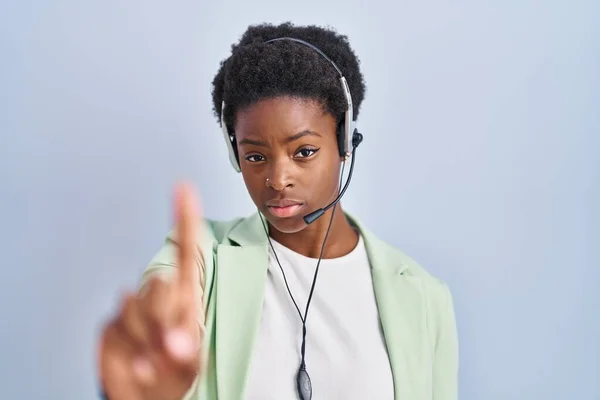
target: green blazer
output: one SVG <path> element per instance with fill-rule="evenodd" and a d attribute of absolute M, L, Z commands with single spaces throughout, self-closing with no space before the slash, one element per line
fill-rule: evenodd
<path fill-rule="evenodd" d="M 260 322 L 268 265 L 268 242 L 259 214 L 255 214 L 247 218 L 240 218 L 229 221 L 204 220 L 198 245 L 203 256 L 198 259 L 199 277 L 199 320 L 205 330 L 205 373 L 194 384 L 185 397 L 186 400 L 225 400 L 244 399 L 255 340 Z M 387 244 L 367 229 L 355 218 L 346 213 L 349 220 L 363 236 L 371 266 L 375 296 L 390 362 L 396 400 L 456 400 L 458 396 L 458 341 L 452 297 L 446 284 L 431 275 L 405 254 Z M 143 273 L 142 283 L 155 274 L 170 274 L 175 270 L 177 245 L 173 231 L 168 234 L 164 245 L 153 258 Z"/>

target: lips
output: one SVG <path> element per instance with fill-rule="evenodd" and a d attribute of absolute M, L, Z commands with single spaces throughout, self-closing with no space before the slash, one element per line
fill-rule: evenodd
<path fill-rule="evenodd" d="M 269 207 L 287 207 L 296 205 L 300 205 L 303 203 L 301 202 L 296 200 L 290 199 L 281 199 L 277 200 L 273 200 L 269 201 L 266 205 Z"/>
<path fill-rule="evenodd" d="M 275 216 L 281 218 L 288 218 L 293 216 L 299 212 L 302 207 L 303 203 L 302 202 L 290 199 L 282 199 L 278 200 L 274 200 L 267 202 L 267 206 L 270 212 Z"/>

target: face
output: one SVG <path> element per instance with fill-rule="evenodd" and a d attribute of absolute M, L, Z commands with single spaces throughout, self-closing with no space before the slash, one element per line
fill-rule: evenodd
<path fill-rule="evenodd" d="M 307 227 L 303 217 L 311 212 L 328 204 L 336 197 L 338 192 L 341 161 L 337 145 L 335 118 L 324 111 L 317 101 L 289 98 L 285 97 L 263 100 L 245 109 L 238 111 L 235 126 L 236 139 L 242 175 L 252 200 L 274 228 L 283 233 L 295 233 Z"/>

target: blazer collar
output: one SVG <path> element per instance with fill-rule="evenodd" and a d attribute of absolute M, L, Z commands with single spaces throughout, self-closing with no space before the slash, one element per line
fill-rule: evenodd
<path fill-rule="evenodd" d="M 399 251 L 385 242 L 367 228 L 358 218 L 347 212 L 343 213 L 352 225 L 357 228 L 363 238 L 371 264 L 373 270 L 395 274 L 403 274 L 409 269 L 410 265 L 407 258 Z M 257 212 L 247 218 L 243 219 L 231 229 L 228 238 L 233 242 L 242 247 L 249 246 L 268 246 L 268 241 L 263 224 L 264 216 Z"/>
<path fill-rule="evenodd" d="M 246 218 L 240 220 L 231 230 L 228 235 L 229 240 L 242 247 L 261 245 L 268 246 L 268 241 L 265 229 L 266 225 L 263 225 L 264 216 L 256 211 L 255 213 Z"/>

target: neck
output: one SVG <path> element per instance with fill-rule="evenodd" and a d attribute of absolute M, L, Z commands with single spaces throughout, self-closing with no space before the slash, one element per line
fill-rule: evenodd
<path fill-rule="evenodd" d="M 334 209 L 333 207 L 317 220 L 299 232 L 293 233 L 282 233 L 270 226 L 270 235 L 273 239 L 292 250 L 307 257 L 314 258 L 319 258 L 321 250 Z M 356 247 L 358 240 L 358 234 L 346 217 L 340 204 L 338 202 L 333 218 L 323 253 L 323 259 L 342 257 L 352 251 Z"/>

